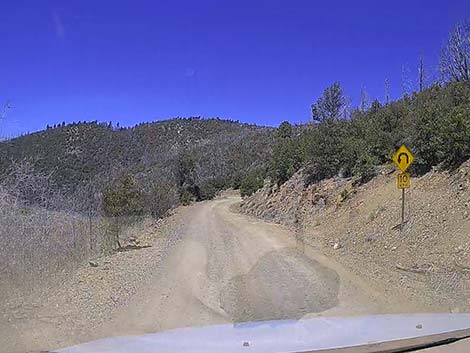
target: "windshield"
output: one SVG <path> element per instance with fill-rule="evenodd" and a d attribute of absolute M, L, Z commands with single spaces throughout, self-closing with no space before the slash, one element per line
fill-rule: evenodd
<path fill-rule="evenodd" d="M 204 327 L 221 324 L 246 332 L 245 323 L 260 325 L 266 320 L 280 322 L 262 339 L 267 343 L 296 337 L 299 347 L 325 343 L 287 335 L 290 321 L 308 320 L 295 328 L 314 334 L 318 318 L 374 317 L 385 326 L 385 336 L 360 336 L 356 344 L 434 332 L 424 324 L 439 321 L 438 329 L 444 331 L 470 312 L 470 5 L 468 1 L 385 2 L 251 1 L 97 1 L 6 2 L 0 12 L 1 44 L 0 116 L 0 352 L 20 353 L 56 350 L 100 339 L 160 333 L 173 329 L 202 328 L 164 336 L 174 343 L 203 334 L 205 344 L 217 342 L 217 335 Z M 375 314 L 450 314 L 412 323 L 409 332 Z M 241 347 L 257 347 L 252 341 L 241 339 Z M 351 327 L 363 327 L 359 319 Z"/>

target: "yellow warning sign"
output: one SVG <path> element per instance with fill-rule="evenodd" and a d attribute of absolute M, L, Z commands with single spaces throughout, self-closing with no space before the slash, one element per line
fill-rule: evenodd
<path fill-rule="evenodd" d="M 403 189 L 410 188 L 410 174 L 405 172 L 404 172 L 397 175 L 397 188 L 399 189 Z"/>
<path fill-rule="evenodd" d="M 406 147 L 405 145 L 402 145 L 395 153 L 392 159 L 400 170 L 404 173 L 412 163 L 414 159 L 413 155 L 411 153 Z"/>

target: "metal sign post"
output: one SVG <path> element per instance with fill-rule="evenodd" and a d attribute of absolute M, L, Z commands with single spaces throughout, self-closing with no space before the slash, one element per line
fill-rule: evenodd
<path fill-rule="evenodd" d="M 405 206 L 405 190 L 403 187 L 402 192 L 402 202 L 401 217 L 401 221 L 400 230 L 402 231 L 404 226 L 404 222 Z"/>
<path fill-rule="evenodd" d="M 405 189 L 410 187 L 410 177 L 409 173 L 403 172 L 404 173 L 399 173 L 397 176 L 397 188 L 402 190 L 402 200 L 401 219 L 400 230 L 403 230 L 404 225 L 405 197 Z"/>
<path fill-rule="evenodd" d="M 411 164 L 413 162 L 414 158 L 410 151 L 403 144 L 396 152 L 393 157 L 393 160 L 397 166 L 402 172 L 397 175 L 397 188 L 402 190 L 401 218 L 400 230 L 403 231 L 405 220 L 404 222 L 405 214 L 405 189 L 410 187 L 410 174 L 405 172 Z"/>

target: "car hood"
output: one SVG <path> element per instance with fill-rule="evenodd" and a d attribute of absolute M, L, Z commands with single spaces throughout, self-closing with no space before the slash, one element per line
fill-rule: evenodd
<path fill-rule="evenodd" d="M 407 315 L 378 315 L 351 317 L 317 317 L 312 319 L 264 321 L 239 324 L 229 324 L 192 328 L 182 328 L 139 336 L 112 337 L 53 351 L 59 353 L 211 353 L 276 353 L 299 352 L 382 352 L 426 346 L 461 338 L 470 337 L 470 314 L 411 314 Z"/>

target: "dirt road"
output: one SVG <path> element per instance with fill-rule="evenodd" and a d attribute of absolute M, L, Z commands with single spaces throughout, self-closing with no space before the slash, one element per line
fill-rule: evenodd
<path fill-rule="evenodd" d="M 296 236 L 285 228 L 233 212 L 230 206 L 239 201 L 239 197 L 231 196 L 188 206 L 175 219 L 174 230 L 179 240 L 169 246 L 156 243 L 154 247 L 138 251 L 117 254 L 104 262 L 109 265 L 86 269 L 93 271 L 87 280 L 72 278 L 65 286 L 68 291 L 56 293 L 42 303 L 40 313 L 24 313 L 22 323 L 12 321 L 16 330 L 4 331 L 3 348 L 7 347 L 9 352 L 29 350 L 53 349 L 108 336 L 150 333 L 172 328 L 269 319 L 296 319 L 307 316 L 324 315 L 346 315 L 401 312 L 410 311 L 398 297 L 393 299 L 383 297 L 380 292 L 368 287 L 366 283 L 311 247 L 305 247 L 296 241 Z M 120 301 L 112 286 L 136 288 L 128 300 Z M 110 274 L 109 268 L 118 268 L 118 276 Z M 144 272 L 149 274 L 136 277 L 136 272 Z"/>
<path fill-rule="evenodd" d="M 128 306 L 115 317 L 112 323 L 103 328 L 102 335 L 140 334 L 184 326 L 196 326 L 220 323 L 272 319 L 296 319 L 309 315 L 327 314 L 342 315 L 398 311 L 397 307 L 383 298 L 337 265 L 311 249 L 307 250 L 297 243 L 293 234 L 278 225 L 270 224 L 230 211 L 230 206 L 240 200 L 236 196 L 195 205 L 192 212 L 188 213 L 185 226 L 181 229 L 183 241 L 175 248 L 162 265 L 160 272 L 143 292 L 139 293 Z"/>

